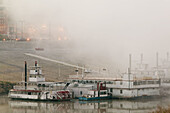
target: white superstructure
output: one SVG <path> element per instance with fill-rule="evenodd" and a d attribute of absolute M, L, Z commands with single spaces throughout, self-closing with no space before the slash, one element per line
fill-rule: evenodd
<path fill-rule="evenodd" d="M 143 77 L 145 78 L 137 78 L 132 74 L 130 74 L 126 73 L 128 74 L 123 74 L 122 78 L 96 78 L 98 77 L 93 78 L 87 77 L 83 79 L 79 78 L 72 78 L 70 79 L 73 85 L 74 84 L 76 85 L 68 86 L 70 87 L 68 88 L 73 90 L 75 95 L 79 97 L 85 94 L 87 94 L 87 90 L 95 88 L 95 84 L 96 84 L 99 82 L 105 82 L 106 84 L 107 89 L 110 95 L 112 95 L 113 98 L 136 98 L 146 96 L 160 96 L 160 79 L 154 78 L 156 79 L 151 78 L 147 77 L 149 78 Z"/>

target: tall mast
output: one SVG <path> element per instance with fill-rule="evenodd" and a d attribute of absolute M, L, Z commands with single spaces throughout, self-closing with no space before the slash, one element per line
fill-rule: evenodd
<path fill-rule="evenodd" d="M 128 73 L 129 85 L 129 90 L 130 88 L 130 80 L 131 68 L 131 54 L 129 54 L 129 64 Z"/>
<path fill-rule="evenodd" d="M 158 53 L 157 51 L 156 56 L 156 67 L 158 70 L 158 64 L 159 66 L 158 62 L 159 64 L 158 60 L 158 56 L 159 58 Z"/>
<path fill-rule="evenodd" d="M 131 73 L 131 54 L 129 54 L 129 73 Z"/>

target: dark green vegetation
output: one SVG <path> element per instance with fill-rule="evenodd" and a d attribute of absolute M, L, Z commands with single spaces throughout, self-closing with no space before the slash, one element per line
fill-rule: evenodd
<path fill-rule="evenodd" d="M 7 94 L 10 89 L 12 89 L 12 87 L 16 84 L 14 83 L 2 81 L 0 81 L 0 94 Z"/>

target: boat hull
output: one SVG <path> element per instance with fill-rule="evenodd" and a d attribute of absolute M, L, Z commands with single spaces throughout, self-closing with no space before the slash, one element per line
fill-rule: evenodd
<path fill-rule="evenodd" d="M 79 97 L 79 100 L 82 101 L 86 101 L 99 100 L 107 99 L 111 99 L 111 96 L 104 96 L 102 97 Z"/>
<path fill-rule="evenodd" d="M 9 98 L 12 100 L 17 100 L 30 101 L 70 101 L 72 99 L 36 99 L 22 98 Z"/>

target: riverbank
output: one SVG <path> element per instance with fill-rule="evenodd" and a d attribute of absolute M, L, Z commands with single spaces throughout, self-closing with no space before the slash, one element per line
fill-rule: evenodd
<path fill-rule="evenodd" d="M 15 83 L 4 81 L 0 81 L 0 95 L 3 94 L 7 94 L 8 93 L 10 89 L 12 89 L 15 84 Z"/>

